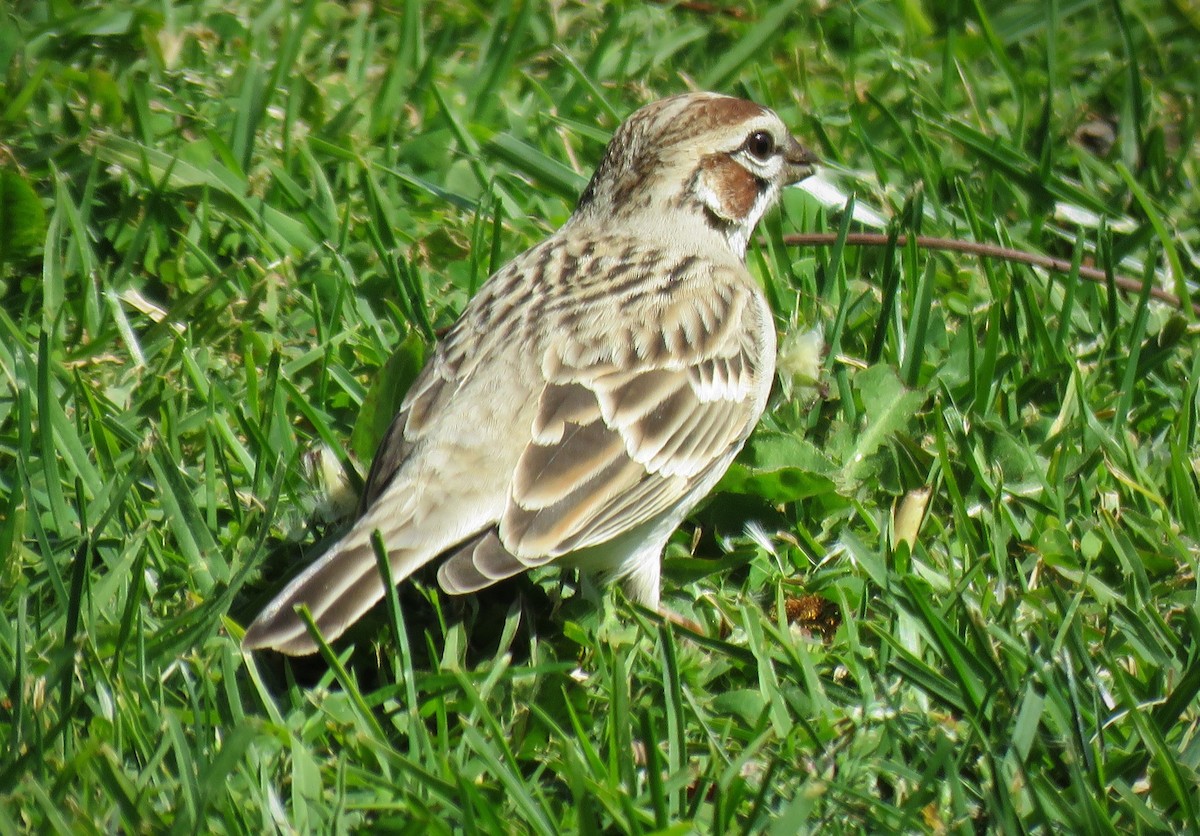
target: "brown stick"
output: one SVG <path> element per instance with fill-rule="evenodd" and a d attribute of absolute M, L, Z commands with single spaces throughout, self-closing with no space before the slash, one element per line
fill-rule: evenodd
<path fill-rule="evenodd" d="M 1022 263 L 1062 273 L 1070 273 L 1072 266 L 1070 261 L 991 244 L 928 236 L 917 236 L 916 243 L 922 249 L 955 252 Z M 783 241 L 788 246 L 832 246 L 839 239 L 836 233 L 785 234 Z M 881 247 L 889 244 L 889 236 L 880 233 L 848 233 L 844 239 L 848 245 Z M 1143 291 L 1143 282 L 1127 276 L 1113 275 L 1112 282 L 1121 289 L 1136 294 Z M 1168 292 L 1152 286 L 1149 291 L 1152 297 L 1181 310 L 1185 302 Z M 1078 274 L 1083 278 L 1098 283 L 1107 283 L 1108 277 L 1104 271 L 1080 264 Z M 901 234 L 895 238 L 897 246 L 906 246 L 909 236 Z M 1189 302 L 1196 314 L 1200 316 L 1200 304 Z"/>

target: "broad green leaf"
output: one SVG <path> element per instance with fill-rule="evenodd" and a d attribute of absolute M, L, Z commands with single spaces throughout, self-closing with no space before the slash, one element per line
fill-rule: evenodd
<path fill-rule="evenodd" d="M 858 481 L 864 472 L 867 461 L 891 435 L 907 426 L 926 398 L 925 393 L 906 389 L 900 381 L 891 367 L 882 364 L 871 367 L 854 377 L 854 385 L 860 395 L 865 413 L 864 424 L 848 439 L 852 445 L 843 455 L 843 478 L 850 483 Z"/>
<path fill-rule="evenodd" d="M 424 364 L 427 348 L 417 331 L 413 331 L 404 340 L 377 374 L 364 399 L 352 432 L 350 442 L 351 449 L 363 461 L 370 460 L 395 416 L 406 393 Z"/>
<path fill-rule="evenodd" d="M 835 488 L 836 465 L 821 451 L 803 437 L 780 433 L 760 433 L 752 438 L 741 458 L 731 466 L 717 487 L 718 491 L 758 496 L 772 503 L 781 503 L 833 492 Z"/>
<path fill-rule="evenodd" d="M 33 256 L 42 248 L 46 234 L 46 216 L 45 211 L 35 191 L 22 174 L 13 168 L 0 169 L 0 267 L 16 259 L 23 259 Z"/>

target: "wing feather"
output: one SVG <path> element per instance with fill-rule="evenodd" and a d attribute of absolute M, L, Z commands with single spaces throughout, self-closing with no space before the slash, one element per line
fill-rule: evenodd
<path fill-rule="evenodd" d="M 522 559 L 552 557 L 565 553 L 562 543 L 587 527 L 588 522 L 630 487 L 644 477 L 644 469 L 624 454 L 614 454 L 606 467 L 570 493 L 562 496 L 556 502 L 536 508 L 527 508 L 519 502 L 510 501 L 501 520 L 499 531 L 502 541 Z"/>
<path fill-rule="evenodd" d="M 515 557 L 503 547 L 494 529 L 488 531 L 457 549 L 443 562 L 438 571 L 438 581 L 443 590 L 451 594 L 465 594 L 480 590 L 494 583 L 525 571 L 530 566 Z"/>
<path fill-rule="evenodd" d="M 527 447 L 514 475 L 513 490 L 521 496 L 524 507 L 530 510 L 539 510 L 554 504 L 563 497 L 573 495 L 588 483 L 593 482 L 623 454 L 623 441 L 598 419 L 585 424 L 568 423 L 559 442 L 551 444 L 533 443 Z"/>
<path fill-rule="evenodd" d="M 773 337 L 768 312 L 750 287 L 733 280 L 716 292 L 685 294 L 671 301 L 678 309 L 605 331 L 603 340 L 589 340 L 588 334 L 566 333 L 550 347 L 543 366 L 549 380 L 540 397 L 529 443 L 518 462 L 508 503 L 498 527 L 498 541 L 508 555 L 530 567 L 572 551 L 598 545 L 669 512 L 699 484 L 717 479 L 748 435 L 761 412 L 772 375 Z M 667 323 L 658 336 L 650 322 Z"/>

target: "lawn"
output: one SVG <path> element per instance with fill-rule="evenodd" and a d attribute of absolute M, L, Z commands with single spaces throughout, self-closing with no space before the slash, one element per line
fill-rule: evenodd
<path fill-rule="evenodd" d="M 416 3 L 15 0 L 0 10 L 0 832 L 632 832 L 1200 832 L 1200 326 L 1189 300 L 1200 295 L 1200 12 L 1192 0 L 920 3 Z M 737 464 L 666 549 L 664 605 L 696 622 L 697 632 L 549 569 L 466 599 L 446 598 L 428 576 L 407 584 L 322 656 L 293 661 L 239 650 L 241 631 L 284 580 L 336 537 L 377 442 L 422 358 L 489 273 L 563 223 L 619 120 L 645 102 L 687 89 L 713 89 L 769 104 L 824 161 L 820 181 L 788 192 L 748 257 L 775 310 L 784 357 L 768 411 Z M 1064 272 L 918 247 L 916 234 L 999 244 L 1066 260 Z M 856 247 L 845 236 L 862 231 L 905 236 L 884 247 Z M 821 246 L 787 244 L 797 232 L 831 233 Z"/>

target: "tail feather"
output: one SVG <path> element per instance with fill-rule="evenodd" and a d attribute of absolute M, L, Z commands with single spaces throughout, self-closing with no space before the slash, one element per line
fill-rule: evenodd
<path fill-rule="evenodd" d="M 307 605 L 318 628 L 327 640 L 334 640 L 384 596 L 384 589 L 374 553 L 371 533 L 381 526 L 369 515 L 358 521 L 344 537 L 325 554 L 287 585 L 247 629 L 243 642 L 245 649 L 272 648 L 288 655 L 306 655 L 316 652 L 317 647 L 295 609 L 302 604 Z M 395 583 L 405 579 L 431 558 L 429 551 L 402 547 L 389 549 L 389 561 Z M 385 532 L 384 543 L 390 542 Z"/>

